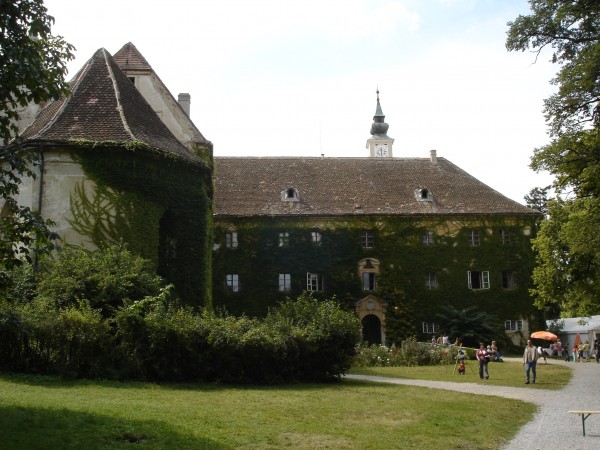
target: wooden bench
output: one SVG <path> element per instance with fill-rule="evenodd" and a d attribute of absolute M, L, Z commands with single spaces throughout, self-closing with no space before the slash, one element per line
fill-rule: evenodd
<path fill-rule="evenodd" d="M 577 414 L 581 415 L 582 421 L 583 432 L 583 436 L 585 436 L 585 420 L 591 415 L 596 414 L 600 414 L 600 411 L 596 410 L 597 411 L 583 410 L 574 410 L 572 411 L 567 411 L 570 413 Z"/>

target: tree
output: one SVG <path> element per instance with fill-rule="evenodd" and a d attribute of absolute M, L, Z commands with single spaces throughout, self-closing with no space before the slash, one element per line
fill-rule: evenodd
<path fill-rule="evenodd" d="M 458 310 L 455 306 L 445 305 L 437 316 L 442 329 L 453 340 L 455 337 L 460 339 L 464 346 L 478 347 L 481 341 L 488 343 L 500 336 L 504 336 L 504 330 L 494 329 L 490 324 L 498 323 L 495 319 L 485 312 L 479 310 L 475 306 Z"/>
<path fill-rule="evenodd" d="M 0 288 L 6 281 L 6 271 L 20 264 L 25 260 L 32 261 L 32 254 L 51 251 L 54 236 L 48 228 L 53 225 L 28 208 L 19 205 L 15 199 L 19 192 L 19 184 L 24 176 L 36 177 L 32 169 L 36 162 L 37 156 L 18 147 L 18 130 L 19 110 L 32 102 L 38 103 L 58 98 L 68 93 L 68 85 L 64 79 L 67 72 L 66 63 L 73 58 L 74 47 L 64 41 L 62 37 L 50 34 L 54 18 L 48 14 L 42 0 L 0 0 L 0 141 L 3 145 L 0 150 Z"/>
<path fill-rule="evenodd" d="M 533 50 L 539 57 L 547 49 L 552 49 L 551 61 L 559 66 L 559 71 L 551 83 L 559 87 L 557 92 L 544 101 L 544 111 L 549 128 L 550 144 L 534 150 L 531 166 L 535 171 L 546 170 L 555 176 L 553 186 L 559 199 L 548 201 L 547 221 L 542 222 L 540 231 L 533 241 L 537 254 L 537 263 L 533 275 L 535 287 L 532 291 L 540 308 L 559 305 L 564 312 L 576 315 L 597 312 L 600 304 L 596 286 L 600 281 L 600 256 L 593 227 L 600 223 L 600 208 L 598 204 L 600 197 L 600 3 L 596 0 L 530 0 L 531 15 L 519 16 L 514 22 L 510 22 L 506 46 L 509 51 Z"/>

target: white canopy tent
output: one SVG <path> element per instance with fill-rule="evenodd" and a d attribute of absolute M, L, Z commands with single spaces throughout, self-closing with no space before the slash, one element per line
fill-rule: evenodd
<path fill-rule="evenodd" d="M 562 341 L 563 348 L 568 345 L 567 349 L 571 351 L 576 339 L 576 335 L 579 333 L 582 342 L 584 343 L 588 341 L 591 347 L 595 339 L 600 338 L 600 315 L 586 317 L 568 318 L 545 321 L 548 328 L 552 327 L 556 324 L 563 327 L 556 333 Z"/>

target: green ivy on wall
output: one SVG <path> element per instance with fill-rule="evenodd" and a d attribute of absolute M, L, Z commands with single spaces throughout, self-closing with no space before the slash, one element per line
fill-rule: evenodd
<path fill-rule="evenodd" d="M 184 302 L 196 306 L 211 306 L 211 283 L 210 274 L 212 242 L 212 172 L 210 167 L 181 160 L 176 157 L 152 150 L 142 144 L 123 146 L 83 142 L 77 142 L 78 150 L 74 156 L 81 165 L 85 173 L 96 185 L 94 195 L 88 196 L 82 185 L 72 193 L 73 226 L 76 230 L 90 237 L 99 247 L 118 238 L 128 243 L 131 250 L 153 261 L 157 268 L 158 273 L 174 285 L 177 293 Z"/>
<path fill-rule="evenodd" d="M 529 296 L 530 276 L 533 260 L 529 237 L 524 234 L 524 229 L 533 230 L 534 217 L 416 217 L 396 216 L 374 217 L 361 217 L 321 219 L 289 218 L 223 218 L 216 220 L 215 231 L 216 250 L 213 256 L 213 302 L 235 314 L 264 315 L 268 307 L 289 296 L 293 298 L 306 289 L 306 272 L 324 274 L 324 290 L 316 295 L 335 296 L 349 309 L 354 309 L 357 301 L 371 293 L 386 304 L 386 335 L 389 342 L 399 342 L 412 334 L 428 340 L 422 333 L 421 322 L 435 322 L 441 306 L 449 303 L 461 309 L 474 305 L 494 316 L 501 325 L 507 320 L 534 317 L 538 314 Z M 363 291 L 358 268 L 359 260 L 373 258 L 380 262 L 376 291 Z M 466 271 L 490 271 L 490 289 L 468 289 Z M 230 292 L 225 285 L 225 275 L 235 273 L 239 275 L 240 292 Z M 279 293 L 278 276 L 281 272 L 291 274 L 291 292 Z M 502 271 L 515 272 L 516 286 L 512 289 L 502 289 Z M 238 232 L 238 248 L 225 248 L 225 234 L 230 231 Z M 374 233 L 374 248 L 362 248 L 362 233 L 368 229 Z M 472 248 L 467 235 L 471 229 L 480 229 L 480 245 Z M 425 280 L 429 272 L 435 272 L 438 285 L 436 289 L 427 289 Z M 435 242 L 428 246 L 423 245 L 423 235 L 428 230 L 436 230 Z M 510 231 L 511 245 L 501 244 L 499 237 L 499 229 Z M 279 247 L 279 232 L 289 232 L 289 246 Z M 320 244 L 311 242 L 311 231 L 318 230 L 322 236 Z"/>

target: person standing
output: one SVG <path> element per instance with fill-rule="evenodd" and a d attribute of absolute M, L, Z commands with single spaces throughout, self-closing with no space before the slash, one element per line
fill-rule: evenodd
<path fill-rule="evenodd" d="M 536 365 L 538 357 L 538 352 L 536 348 L 532 344 L 531 340 L 527 340 L 527 345 L 525 348 L 523 356 L 523 363 L 525 367 L 526 375 L 526 380 L 525 384 L 530 384 L 530 372 L 532 372 L 532 381 L 534 385 L 536 381 Z"/>
<path fill-rule="evenodd" d="M 479 373 L 480 379 L 489 379 L 488 366 L 489 358 L 489 354 L 483 342 L 481 342 L 479 348 L 476 353 L 476 358 L 478 361 L 479 369 Z"/>

